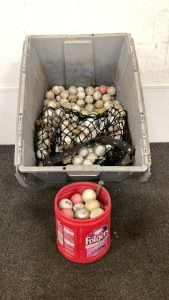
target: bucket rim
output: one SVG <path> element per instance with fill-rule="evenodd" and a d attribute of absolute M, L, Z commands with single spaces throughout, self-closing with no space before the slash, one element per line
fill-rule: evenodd
<path fill-rule="evenodd" d="M 84 184 L 90 185 L 96 188 L 97 188 L 98 184 L 96 183 L 85 181 L 82 182 L 79 182 L 70 183 L 66 185 L 60 189 L 59 190 L 56 194 L 54 200 L 54 208 L 57 218 L 57 214 L 59 214 L 59 216 L 66 219 L 66 221 L 70 221 L 72 223 L 78 224 L 82 223 L 84 224 L 88 222 L 94 222 L 103 219 L 101 218 L 105 218 L 105 214 L 109 214 L 111 210 L 112 207 L 111 202 L 111 198 L 109 193 L 105 187 L 103 185 L 102 188 L 107 193 L 108 199 L 108 205 L 105 210 L 102 214 L 94 218 L 90 219 L 81 219 L 69 218 L 65 216 L 65 215 L 61 213 L 60 208 L 59 210 L 57 203 L 62 199 L 58 200 L 58 194 L 62 192 L 64 190 L 70 186 L 77 186 L 78 183 L 82 186 Z M 93 188 L 91 187 L 89 186 L 89 188 Z"/>

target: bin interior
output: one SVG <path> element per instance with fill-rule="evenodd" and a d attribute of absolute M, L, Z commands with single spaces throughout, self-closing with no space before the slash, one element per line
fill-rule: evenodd
<path fill-rule="evenodd" d="M 20 115 L 22 115 L 22 141 L 23 145 L 22 160 L 22 166 L 36 167 L 36 160 L 34 150 L 34 139 L 35 121 L 39 116 L 42 111 L 43 103 L 45 92 L 55 85 L 62 85 L 66 87 L 73 85 L 85 87 L 89 85 L 96 86 L 103 84 L 108 85 L 115 83 L 117 90 L 116 99 L 120 100 L 124 108 L 128 114 L 129 127 L 132 139 L 132 144 L 136 149 L 133 161 L 133 166 L 141 166 L 144 164 L 142 138 L 142 125 L 140 121 L 140 114 L 137 96 L 137 87 L 135 81 L 135 74 L 133 69 L 133 65 L 128 36 L 127 34 L 111 35 L 95 35 L 74 37 L 60 36 L 29 36 L 28 39 L 29 44 L 25 72 L 25 88 L 24 103 L 22 107 L 20 106 Z"/>

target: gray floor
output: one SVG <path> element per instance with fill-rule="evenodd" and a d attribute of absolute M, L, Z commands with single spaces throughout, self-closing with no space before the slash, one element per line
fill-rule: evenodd
<path fill-rule="evenodd" d="M 0 244 L 1 271 L 0 286 L 2 300 L 53 299 L 70 299 L 80 300 L 87 299 L 140 300 L 160 300 L 169 299 L 169 144 L 151 144 L 152 160 L 151 177 L 147 183 L 139 184 L 136 176 L 132 176 L 123 182 L 107 184 L 105 186 L 111 194 L 113 206 L 112 213 L 112 226 L 111 247 L 105 257 L 94 263 L 85 265 L 73 263 L 65 259 L 58 251 L 55 245 L 55 224 L 53 206 L 54 196 L 62 185 L 47 185 L 31 177 L 31 184 L 29 189 L 21 187 L 14 177 L 15 171 L 13 164 L 14 146 L 0 146 L 0 186 L 1 190 L 0 205 L 0 229 L 1 233 Z M 112 232 L 117 231 L 118 239 Z"/>

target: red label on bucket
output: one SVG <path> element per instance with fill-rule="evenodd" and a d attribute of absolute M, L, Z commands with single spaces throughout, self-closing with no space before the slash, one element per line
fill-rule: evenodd
<path fill-rule="evenodd" d="M 59 222 L 61 221 L 57 221 L 58 223 L 58 228 L 57 235 L 59 243 L 64 247 L 64 251 L 69 254 L 69 255 L 74 256 L 74 246 L 75 248 L 74 241 L 74 231 L 67 227 L 68 226 L 64 226 Z"/>
<path fill-rule="evenodd" d="M 61 225 L 60 221 L 57 221 L 58 226 L 57 235 L 58 240 L 61 245 L 63 245 L 63 236 L 62 223 Z"/>
<path fill-rule="evenodd" d="M 108 242 L 108 234 L 109 234 L 108 230 L 108 226 L 107 224 L 93 231 L 88 234 L 85 240 L 85 245 L 87 256 L 88 257 L 96 256 L 97 255 L 103 251 L 107 246 Z"/>
<path fill-rule="evenodd" d="M 75 248 L 74 241 L 74 234 L 73 230 L 72 230 L 69 228 L 65 226 L 64 227 L 64 239 L 65 251 L 70 255 L 74 255 L 74 246 Z"/>

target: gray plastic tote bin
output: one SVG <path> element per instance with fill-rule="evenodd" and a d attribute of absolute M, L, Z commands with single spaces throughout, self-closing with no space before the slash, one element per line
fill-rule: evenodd
<path fill-rule="evenodd" d="M 32 173 L 45 182 L 66 182 L 74 180 L 89 180 L 120 181 L 126 178 L 133 173 L 141 173 L 140 181 L 145 181 L 149 178 L 151 161 L 144 102 L 138 64 L 133 40 L 129 34 L 125 33 L 119 34 L 100 34 L 67 36 L 61 35 L 31 35 L 26 37 L 24 43 L 20 74 L 19 95 L 17 117 L 17 126 L 15 150 L 15 155 L 16 177 L 23 187 L 28 185 L 28 173 Z M 34 149 L 35 119 L 38 119 L 42 109 L 45 92 L 55 85 L 63 85 L 68 88 L 71 85 L 81 86 L 85 87 L 89 85 L 96 86 L 103 84 L 109 85 L 114 82 L 118 91 L 116 95 L 121 102 L 128 115 L 128 122 L 132 140 L 132 144 L 135 148 L 135 154 L 133 158 L 133 162 L 131 166 L 102 166 L 98 165 L 86 166 L 78 166 L 72 165 L 64 166 L 50 166 L 40 167 L 36 166 L 36 161 Z"/>

